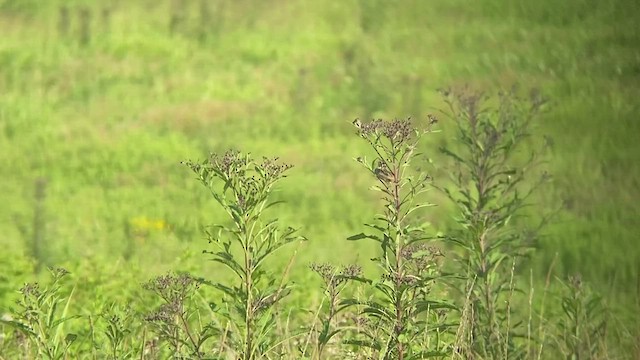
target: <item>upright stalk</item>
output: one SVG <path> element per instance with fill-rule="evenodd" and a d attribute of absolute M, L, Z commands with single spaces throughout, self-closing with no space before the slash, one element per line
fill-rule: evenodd
<path fill-rule="evenodd" d="M 475 315 L 468 324 L 473 335 L 472 354 L 466 355 L 503 359 L 508 355 L 512 358 L 524 353 L 512 342 L 514 338 L 512 324 L 507 321 L 510 317 L 510 278 L 509 264 L 513 264 L 531 249 L 537 231 L 544 221 L 536 228 L 528 229 L 516 222 L 534 190 L 548 178 L 545 172 L 538 178 L 530 173 L 540 162 L 536 151 L 531 151 L 528 157 L 523 157 L 519 150 L 529 135 L 532 122 L 544 103 L 535 92 L 528 101 L 518 97 L 514 91 L 501 94 L 497 106 L 492 106 L 488 97 L 478 93 L 444 91 L 445 100 L 449 107 L 449 115 L 454 120 L 457 130 L 457 148 L 448 147 L 440 149 L 453 160 L 452 186 L 441 188 L 459 208 L 458 221 L 460 225 L 455 236 L 450 238 L 451 242 L 460 249 L 468 269 L 460 271 L 467 274 L 467 279 L 477 279 L 470 289 L 463 289 L 462 294 L 471 293 L 470 301 Z"/>
<path fill-rule="evenodd" d="M 432 177 L 424 173 L 412 174 L 408 171 L 419 141 L 423 135 L 430 132 L 437 119 L 430 117 L 427 130 L 420 131 L 413 127 L 410 120 L 398 120 L 390 121 L 376 120 L 366 123 L 354 121 L 359 136 L 366 140 L 376 156 L 370 163 L 363 156 L 357 159 L 379 182 L 373 189 L 381 193 L 384 204 L 384 213 L 376 216 L 376 223 L 365 225 L 375 230 L 375 234 L 356 234 L 349 240 L 372 239 L 380 245 L 380 254 L 373 260 L 383 272 L 381 279 L 375 281 L 363 278 L 357 280 L 371 286 L 376 294 L 375 299 L 364 303 L 354 300 L 346 303 L 363 305 L 362 311 L 371 321 L 371 327 L 364 327 L 355 343 L 374 349 L 381 359 L 402 359 L 440 354 L 438 340 L 433 341 L 434 349 L 419 349 L 413 342 L 417 339 L 423 340 L 426 333 L 435 335 L 436 324 L 429 324 L 422 319 L 431 317 L 434 308 L 451 309 L 450 305 L 429 296 L 435 279 L 439 279 L 439 269 L 434 262 L 438 252 L 427 244 L 436 238 L 428 235 L 424 227 L 416 221 L 416 210 L 431 206 L 420 198 L 428 189 Z"/>
<path fill-rule="evenodd" d="M 259 353 L 263 349 L 273 349 L 276 340 L 271 333 L 276 321 L 273 309 L 276 303 L 288 293 L 287 270 L 280 279 L 265 271 L 264 262 L 279 248 L 294 241 L 305 239 L 300 236 L 295 236 L 296 230 L 288 226 L 283 231 L 278 225 L 277 219 L 265 221 L 265 210 L 276 203 L 270 200 L 270 195 L 276 182 L 285 177 L 284 173 L 292 166 L 278 163 L 278 159 L 263 158 L 262 162 L 254 161 L 249 154 L 242 154 L 236 151 L 229 151 L 222 155 L 213 154 L 209 159 L 200 163 L 187 163 L 225 211 L 234 226 L 220 225 L 213 226 L 217 231 L 208 231 L 209 242 L 216 248 L 212 251 L 206 249 L 205 253 L 211 256 L 211 260 L 225 266 L 235 278 L 235 283 L 229 284 L 207 282 L 224 294 L 223 306 L 216 310 L 229 321 L 218 331 L 228 337 L 226 346 L 230 351 L 237 352 L 237 359 L 250 360 L 266 355 Z M 238 255 L 231 250 L 235 246 L 239 246 L 242 254 Z"/>
<path fill-rule="evenodd" d="M 243 249 L 244 251 L 244 263 L 246 271 L 245 282 L 245 290 L 247 295 L 245 309 L 245 337 L 244 341 L 245 345 L 244 354 L 244 359 L 247 360 L 251 359 L 251 354 L 253 353 L 252 338 L 252 331 L 253 323 L 252 325 L 253 313 L 252 309 L 253 295 L 253 274 L 251 262 L 251 255 L 249 243 L 249 234 L 244 234 L 245 240 Z"/>

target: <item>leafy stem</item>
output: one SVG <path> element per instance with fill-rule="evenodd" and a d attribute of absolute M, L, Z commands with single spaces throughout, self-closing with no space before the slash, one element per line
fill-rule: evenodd
<path fill-rule="evenodd" d="M 229 301 L 225 303 L 237 305 L 219 308 L 219 313 L 228 320 L 238 331 L 224 332 L 230 339 L 229 348 L 239 349 L 239 357 L 245 360 L 252 360 L 265 349 L 272 349 L 274 340 L 270 335 L 270 330 L 276 323 L 271 309 L 288 293 L 287 270 L 279 282 L 264 268 L 265 262 L 275 251 L 292 242 L 305 239 L 295 234 L 296 230 L 290 227 L 281 230 L 277 219 L 265 221 L 265 210 L 279 203 L 269 200 L 275 184 L 283 178 L 292 165 L 280 164 L 277 158 L 271 159 L 265 158 L 260 162 L 254 160 L 250 155 L 234 151 L 228 151 L 222 155 L 213 154 L 209 159 L 199 163 L 190 162 L 186 163 L 208 189 L 229 216 L 234 226 L 218 225 L 213 226 L 218 232 L 208 231 L 209 242 L 215 245 L 217 249 L 213 251 L 206 250 L 212 261 L 222 264 L 235 276 L 236 286 L 207 282 L 224 293 Z M 233 251 L 234 243 L 240 248 L 240 255 Z"/>

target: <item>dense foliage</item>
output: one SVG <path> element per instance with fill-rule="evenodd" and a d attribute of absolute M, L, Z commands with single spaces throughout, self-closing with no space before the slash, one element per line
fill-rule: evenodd
<path fill-rule="evenodd" d="M 637 23 L 640 9 L 634 1 L 396 1 L 358 0 L 335 3 L 296 1 L 255 2 L 179 0 L 125 2 L 81 0 L 67 1 L 0 0 L 0 247 L 0 353 L 1 357 L 98 358 L 216 357 L 305 356 L 310 358 L 451 356 L 492 358 L 533 357 L 638 357 L 638 188 L 639 38 Z M 218 156 L 189 164 L 199 181 L 190 180 L 179 160 L 203 156 L 211 151 Z M 540 88 L 549 102 L 526 96 L 530 88 Z M 522 90 L 495 95 L 518 82 Z M 282 161 L 260 160 L 262 155 L 279 155 Z M 225 172 L 231 164 L 247 177 Z M 452 87 L 443 98 L 434 90 Z"/>

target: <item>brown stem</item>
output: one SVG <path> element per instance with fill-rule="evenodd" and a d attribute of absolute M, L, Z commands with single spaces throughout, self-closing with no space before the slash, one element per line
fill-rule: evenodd
<path fill-rule="evenodd" d="M 398 359 L 403 360 L 404 358 L 404 345 L 399 341 L 399 337 L 403 329 L 403 324 L 404 320 L 403 316 L 404 308 L 402 301 L 402 294 L 401 290 L 403 277 L 403 263 L 402 261 L 403 239 L 401 231 L 400 214 L 400 187 L 399 182 L 400 170 L 400 166 L 395 166 L 393 173 L 394 192 L 393 193 L 394 209 L 395 211 L 393 220 L 396 225 L 396 269 L 395 284 L 396 302 L 395 306 L 396 310 L 396 323 L 394 327 L 394 333 L 398 354 Z"/>
<path fill-rule="evenodd" d="M 200 360 L 201 358 L 199 350 L 199 347 L 195 341 L 189 329 L 189 327 L 182 311 L 179 316 L 185 331 L 189 339 L 193 346 L 196 355 Z"/>
<path fill-rule="evenodd" d="M 250 268 L 251 264 L 251 259 L 249 251 L 249 241 L 247 238 L 246 245 L 244 250 L 245 270 L 246 268 L 245 284 L 247 295 L 245 314 L 245 351 L 244 360 L 250 360 L 251 358 L 253 344 L 252 343 L 252 334 L 251 323 L 253 315 L 252 306 L 252 272 Z"/>

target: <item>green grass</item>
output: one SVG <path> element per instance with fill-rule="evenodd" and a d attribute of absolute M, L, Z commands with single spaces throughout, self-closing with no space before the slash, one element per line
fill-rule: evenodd
<path fill-rule="evenodd" d="M 9 259 L 24 253 L 32 226 L 34 181 L 40 176 L 49 179 L 45 203 L 47 262 L 81 264 L 86 257 L 95 269 L 112 266 L 120 256 L 131 256 L 130 262 L 144 271 L 131 275 L 138 282 L 173 267 L 194 267 L 201 273 L 214 272 L 195 254 L 206 245 L 200 229 L 222 215 L 205 192 L 179 162 L 233 147 L 259 155 L 277 155 L 296 166 L 277 194 L 287 201 L 278 214 L 288 223 L 299 225 L 311 240 L 299 254 L 294 273 L 304 282 L 308 261 L 348 262 L 368 258 L 362 249 L 344 241 L 374 214 L 375 197 L 365 190 L 371 182 L 350 159 L 362 152 L 361 144 L 352 141 L 351 119 L 368 116 L 423 118 L 443 105 L 435 89 L 466 84 L 489 91 L 519 83 L 523 88 L 538 87 L 551 101 L 550 111 L 544 115 L 538 131 L 554 139 L 548 168 L 555 178 L 553 190 L 539 199 L 550 209 L 565 201 L 564 210 L 551 225 L 532 265 L 541 278 L 558 252 L 557 269 L 565 273 L 580 272 L 613 299 L 633 299 L 638 278 L 640 193 L 639 141 L 640 85 L 640 5 L 633 1 L 429 1 L 381 2 L 365 15 L 374 18 L 368 31 L 362 32 L 360 2 L 274 1 L 268 5 L 224 3 L 223 12 L 214 14 L 202 39 L 197 4 L 191 1 L 186 23 L 173 35 L 169 30 L 169 1 L 113 2 L 108 30 L 101 23 L 102 2 L 82 1 L 66 2 L 73 16 L 68 36 L 58 32 L 59 2 L 0 1 L 0 194 L 0 244 L 5 250 L 0 257 Z M 126 224 L 142 217 L 170 224 L 140 237 L 126 237 Z M 93 11 L 91 41 L 87 46 L 79 44 L 77 9 L 86 5 Z M 432 137 L 432 147 L 425 150 L 435 158 L 437 180 L 443 163 L 434 150 L 454 137 L 443 117 L 442 132 Z M 429 219 L 440 228 L 451 222 L 446 205 Z"/>

